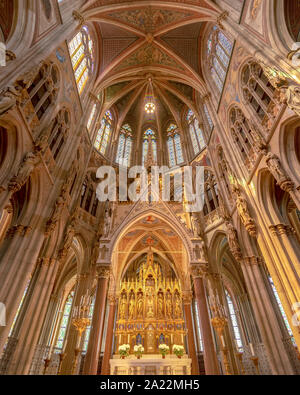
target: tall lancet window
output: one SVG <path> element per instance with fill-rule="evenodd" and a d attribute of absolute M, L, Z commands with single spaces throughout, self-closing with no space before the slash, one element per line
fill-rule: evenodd
<path fill-rule="evenodd" d="M 209 65 L 210 72 L 217 88 L 221 92 L 224 85 L 227 72 L 233 47 L 230 41 L 217 26 L 214 26 L 209 36 L 207 43 L 207 58 Z"/>
<path fill-rule="evenodd" d="M 171 123 L 168 128 L 167 130 L 167 134 L 168 138 L 167 141 L 169 157 L 169 162 L 171 167 L 182 164 L 184 161 L 182 151 L 181 138 L 178 129 L 177 125 Z"/>
<path fill-rule="evenodd" d="M 93 124 L 94 124 L 96 114 L 97 106 L 95 103 L 94 105 L 90 114 L 90 115 L 87 125 L 88 132 L 91 133 Z"/>
<path fill-rule="evenodd" d="M 116 159 L 116 162 L 120 165 L 125 167 L 129 167 L 130 166 L 132 147 L 132 130 L 129 124 L 124 124 L 120 131 L 118 147 Z"/>
<path fill-rule="evenodd" d="M 56 346 L 57 349 L 63 349 L 63 347 L 67 330 L 70 318 L 72 307 L 74 296 L 74 291 L 71 291 L 65 303 L 63 313 L 60 324 Z"/>
<path fill-rule="evenodd" d="M 102 154 L 104 155 L 106 152 L 107 147 L 111 136 L 113 119 L 112 115 L 110 111 L 107 111 L 101 122 L 100 127 L 98 131 L 94 145 L 97 150 Z"/>
<path fill-rule="evenodd" d="M 91 73 L 93 69 L 93 42 L 90 36 L 87 26 L 83 26 L 83 27 L 69 43 L 69 51 L 74 72 L 75 78 L 79 93 L 80 94 L 82 93 Z"/>
<path fill-rule="evenodd" d="M 148 152 L 150 144 L 151 144 L 152 148 L 152 152 L 154 161 L 157 162 L 157 142 L 155 132 L 150 128 L 146 130 L 143 137 L 143 149 L 142 164 L 144 165 L 146 161 L 148 156 Z"/>
<path fill-rule="evenodd" d="M 187 121 L 189 126 L 189 130 L 192 143 L 195 155 L 196 155 L 205 148 L 206 145 L 205 142 L 202 128 L 200 127 L 199 122 L 195 115 L 194 114 L 191 110 L 189 110 L 187 116 Z"/>
<path fill-rule="evenodd" d="M 243 345 L 241 337 L 240 329 L 239 328 L 237 316 L 235 310 L 232 299 L 228 291 L 225 288 L 225 293 L 227 301 L 227 303 L 230 315 L 230 318 L 234 334 L 235 341 L 237 345 L 240 350 L 243 350 Z"/>

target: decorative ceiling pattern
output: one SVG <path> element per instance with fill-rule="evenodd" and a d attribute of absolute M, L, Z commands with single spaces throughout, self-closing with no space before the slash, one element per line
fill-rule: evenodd
<path fill-rule="evenodd" d="M 120 21 L 126 24 L 130 25 L 143 31 L 152 33 L 162 27 L 170 24 L 175 22 L 182 21 L 192 16 L 193 14 L 186 12 L 180 12 L 172 10 L 167 10 L 155 9 L 152 7 L 145 8 L 137 9 L 132 10 L 115 12 L 111 12 L 105 15 L 112 19 Z"/>
<path fill-rule="evenodd" d="M 178 69 L 183 71 L 185 69 L 181 65 L 168 55 L 157 47 L 151 44 L 147 44 L 147 45 L 141 48 L 135 52 L 127 58 L 116 67 L 116 71 L 122 69 L 139 65 L 140 66 L 161 65 Z"/>
<path fill-rule="evenodd" d="M 111 39 L 103 39 L 103 57 L 102 68 L 104 68 L 108 65 L 132 44 L 137 40 L 134 38 L 113 38 Z"/>

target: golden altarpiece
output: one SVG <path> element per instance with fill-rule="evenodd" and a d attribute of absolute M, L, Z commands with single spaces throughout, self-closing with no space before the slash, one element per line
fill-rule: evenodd
<path fill-rule="evenodd" d="M 186 333 L 182 305 L 182 296 L 180 284 L 171 266 L 160 257 L 152 252 L 151 246 L 148 253 L 131 264 L 122 281 L 120 293 L 118 312 L 115 335 L 115 351 L 117 354 L 119 345 L 126 344 L 130 344 L 131 348 L 129 353 L 133 353 L 134 345 L 142 344 L 145 349 L 145 354 L 159 354 L 159 344 L 168 344 L 171 353 L 173 344 L 185 345 L 185 339 Z"/>

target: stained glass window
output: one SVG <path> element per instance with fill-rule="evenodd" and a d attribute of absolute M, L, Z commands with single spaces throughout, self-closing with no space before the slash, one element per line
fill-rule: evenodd
<path fill-rule="evenodd" d="M 142 164 L 144 165 L 146 161 L 148 153 L 149 146 L 149 142 L 151 142 L 152 146 L 152 150 L 153 156 L 154 161 L 157 161 L 157 142 L 155 132 L 150 128 L 146 130 L 143 137 L 143 151 Z"/>
<path fill-rule="evenodd" d="M 232 51 L 233 45 L 218 27 L 214 26 L 212 32 L 209 36 L 207 43 L 207 56 L 210 67 L 210 71 L 214 82 L 217 88 L 221 93 L 224 85 Z"/>
<path fill-rule="evenodd" d="M 69 43 L 69 51 L 70 55 L 75 78 L 79 93 L 81 94 L 88 80 L 90 74 L 93 68 L 93 42 L 91 38 L 87 27 L 85 25 Z"/>
<path fill-rule="evenodd" d="M 107 147 L 111 136 L 112 126 L 112 115 L 110 111 L 107 111 L 101 122 L 100 127 L 98 131 L 94 145 L 97 150 L 102 154 L 104 155 L 106 152 Z"/>
<path fill-rule="evenodd" d="M 286 315 L 281 302 L 276 288 L 271 276 L 268 276 L 269 281 L 273 292 L 278 305 L 280 311 L 286 327 L 289 334 L 290 337 L 291 335 L 291 339 L 294 344 L 296 344 L 295 341 L 294 337 Z"/>
<path fill-rule="evenodd" d="M 203 131 L 199 124 L 199 121 L 191 110 L 188 111 L 187 120 L 188 122 L 190 135 L 195 155 L 196 155 L 205 148 L 206 144 L 205 143 Z"/>
<path fill-rule="evenodd" d="M 210 127 L 210 131 L 212 131 L 214 127 L 213 121 L 212 120 L 208 109 L 206 104 L 204 104 L 203 107 L 204 112 L 209 126 Z"/>
<path fill-rule="evenodd" d="M 91 126 L 93 125 L 96 113 L 97 105 L 95 104 L 92 109 L 87 125 L 87 128 L 90 133 L 91 131 Z"/>
<path fill-rule="evenodd" d="M 118 164 L 127 167 L 131 166 L 130 165 L 131 156 L 132 148 L 132 130 L 130 126 L 131 125 L 126 124 L 121 128 L 120 132 L 116 161 Z"/>
<path fill-rule="evenodd" d="M 177 125 L 173 124 L 170 124 L 167 130 L 167 134 L 168 138 L 167 141 L 169 156 L 169 162 L 171 167 L 181 164 L 184 162 L 183 158 L 181 140 Z"/>
<path fill-rule="evenodd" d="M 226 290 L 225 289 L 225 293 L 228 307 L 231 321 L 233 329 L 234 335 L 235 340 L 240 351 L 241 350 L 242 352 L 243 348 L 243 345 L 240 332 L 237 318 L 233 303 L 230 295 L 228 291 Z"/>
<path fill-rule="evenodd" d="M 72 307 L 74 295 L 74 291 L 71 291 L 71 292 L 68 297 L 65 304 L 63 314 L 61 320 L 56 347 L 58 349 L 63 349 L 64 342 L 69 322 Z"/>
<path fill-rule="evenodd" d="M 95 297 L 94 297 L 91 304 L 89 313 L 90 325 L 86 328 L 84 338 L 83 348 L 83 352 L 86 353 L 87 351 L 90 334 L 91 328 L 91 324 L 94 310 L 95 304 Z"/>

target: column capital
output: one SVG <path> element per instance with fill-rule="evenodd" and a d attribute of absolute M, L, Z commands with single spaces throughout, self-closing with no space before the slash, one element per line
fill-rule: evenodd
<path fill-rule="evenodd" d="M 198 264 L 192 264 L 191 267 L 191 272 L 193 279 L 202 278 L 206 277 L 208 273 L 208 269 L 209 267 L 208 263 L 200 263 Z"/>
<path fill-rule="evenodd" d="M 183 301 L 184 305 L 191 305 L 193 299 L 193 295 L 192 291 L 183 291 L 182 296 Z"/>
<path fill-rule="evenodd" d="M 283 224 L 282 223 L 278 224 L 269 226 L 270 231 L 271 231 L 274 236 L 280 236 L 294 234 L 295 232 L 289 225 Z"/>
<path fill-rule="evenodd" d="M 80 28 L 84 25 L 85 21 L 85 19 L 83 15 L 77 10 L 74 10 L 72 13 L 72 15 L 74 19 L 75 20 L 79 22 L 79 26 Z"/>
<path fill-rule="evenodd" d="M 109 279 L 111 270 L 111 267 L 108 265 L 97 265 L 97 275 L 99 279 Z"/>
<path fill-rule="evenodd" d="M 109 293 L 107 297 L 108 301 L 109 301 L 109 305 L 112 306 L 116 305 L 117 303 L 118 298 L 117 297 L 115 294 Z"/>
<path fill-rule="evenodd" d="M 243 258 L 243 263 L 246 265 L 250 266 L 254 266 L 256 265 L 258 266 L 262 264 L 263 263 L 263 259 L 261 257 L 255 256 L 248 257 L 250 256 Z"/>

